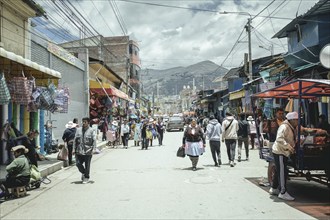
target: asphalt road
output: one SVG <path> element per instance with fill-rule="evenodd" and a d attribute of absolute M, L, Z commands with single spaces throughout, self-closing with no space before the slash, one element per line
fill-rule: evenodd
<path fill-rule="evenodd" d="M 164 138 L 164 146 L 158 146 L 158 141 L 154 140 L 154 146 L 145 151 L 133 146 L 133 141 L 129 142 L 129 149 L 106 149 L 100 154 L 93 156 L 91 171 L 91 178 L 89 184 L 81 184 L 81 176 L 76 167 L 67 167 L 48 177 L 53 181 L 48 185 L 43 185 L 38 189 L 30 191 L 26 197 L 7 201 L 0 204 L 1 219 L 156 219 L 316 219 L 297 206 L 302 201 L 285 202 L 268 194 L 268 187 L 257 185 L 261 178 L 266 176 L 267 164 L 258 158 L 258 150 L 253 150 L 250 154 L 250 161 L 242 161 L 232 168 L 227 164 L 215 168 L 208 145 L 205 154 L 201 156 L 197 171 L 191 171 L 191 161 L 187 158 L 176 158 L 176 150 L 181 144 L 182 132 L 167 132 Z M 306 188 L 293 181 L 288 187 L 293 196 L 297 195 L 297 200 L 302 199 L 309 194 L 303 191 L 313 188 L 324 196 L 318 204 L 329 204 L 329 188 L 319 185 L 314 185 Z M 224 145 L 222 145 L 222 162 L 227 163 L 228 161 Z M 324 218 L 329 206 L 325 206 Z M 317 200 L 313 194 L 313 201 Z"/>

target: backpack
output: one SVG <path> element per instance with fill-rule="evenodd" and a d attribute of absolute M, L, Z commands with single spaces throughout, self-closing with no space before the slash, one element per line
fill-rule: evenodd
<path fill-rule="evenodd" d="M 237 132 L 238 137 L 247 137 L 248 135 L 248 124 L 246 123 L 244 123 L 244 121 L 239 120 L 238 123 L 239 128 Z"/>

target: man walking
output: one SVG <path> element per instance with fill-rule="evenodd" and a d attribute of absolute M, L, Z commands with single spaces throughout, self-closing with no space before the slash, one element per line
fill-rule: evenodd
<path fill-rule="evenodd" d="M 62 139 L 65 143 L 66 142 L 68 149 L 68 157 L 69 165 L 71 165 L 73 164 L 72 159 L 73 146 L 75 135 L 77 128 L 76 129 L 77 124 L 73 123 L 73 121 L 69 121 L 65 126 L 66 128 L 63 134 Z"/>
<path fill-rule="evenodd" d="M 79 127 L 76 132 L 74 140 L 74 146 L 76 158 L 76 165 L 78 169 L 82 174 L 81 181 L 82 179 L 82 183 L 88 183 L 90 176 L 90 168 L 93 151 L 96 147 L 96 136 L 94 130 L 90 127 L 89 122 L 90 124 L 90 118 L 86 117 L 82 119 L 82 127 Z"/>
<path fill-rule="evenodd" d="M 160 146 L 164 145 L 163 144 L 163 137 L 165 129 L 164 122 L 163 124 L 163 120 L 164 119 L 160 118 L 159 117 L 158 122 L 156 125 L 158 136 L 159 147 Z"/>
<path fill-rule="evenodd" d="M 234 167 L 235 152 L 236 148 L 237 134 L 238 129 L 239 129 L 237 120 L 234 117 L 231 113 L 227 112 L 226 115 L 226 116 L 222 124 L 222 142 L 225 142 L 227 150 L 228 160 L 229 158 L 229 163 L 231 167 Z"/>
<path fill-rule="evenodd" d="M 215 164 L 215 166 L 219 166 L 222 164 L 221 161 L 221 153 L 220 146 L 221 146 L 220 142 L 221 128 L 221 124 L 217 121 L 219 120 L 215 119 L 214 115 L 211 115 L 210 118 L 209 123 L 206 128 L 206 135 L 209 140 L 209 144 L 211 149 L 212 156 Z"/>
<path fill-rule="evenodd" d="M 239 129 L 237 133 L 238 137 L 238 162 L 241 162 L 241 158 L 242 144 L 244 143 L 246 158 L 247 162 L 249 159 L 249 140 L 248 142 L 249 127 L 248 123 L 245 119 L 245 113 L 241 113 L 240 116 L 240 120 L 239 118 L 238 125 Z"/>
<path fill-rule="evenodd" d="M 128 147 L 128 143 L 130 131 L 129 125 L 127 123 L 127 119 L 124 119 L 124 121 L 122 125 L 121 126 L 121 135 L 123 146 L 123 147 L 127 149 Z"/>

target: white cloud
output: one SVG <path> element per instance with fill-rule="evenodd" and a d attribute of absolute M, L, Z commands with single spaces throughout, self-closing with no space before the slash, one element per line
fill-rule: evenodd
<path fill-rule="evenodd" d="M 249 16 L 232 13 L 224 14 L 175 8 L 161 7 L 145 4 L 138 4 L 121 1 L 116 1 L 118 8 L 123 19 L 129 35 L 139 42 L 141 59 L 143 67 L 153 66 L 155 68 L 161 69 L 179 66 L 187 66 L 205 60 L 211 60 L 220 65 L 224 60 L 236 41 L 239 35 L 243 30 Z M 267 6 L 271 1 L 215 0 L 186 0 L 182 1 L 164 0 L 138 0 L 143 2 L 181 7 L 197 8 L 222 12 L 244 12 L 254 16 Z M 275 53 L 287 52 L 286 39 L 270 39 L 273 35 L 291 21 L 286 19 L 266 19 L 262 17 L 253 18 L 252 26 L 258 30 L 252 33 L 252 57 L 255 58 L 270 55 L 270 51 L 260 48 L 262 46 L 268 49 L 273 44 Z M 93 5 L 91 1 L 84 0 L 77 2 L 71 1 L 82 14 L 88 14 L 86 18 L 98 32 L 105 36 L 116 36 L 123 34 L 110 5 L 109 1 L 95 0 Z M 272 16 L 282 18 L 294 18 L 298 10 L 298 15 L 303 14 L 315 4 L 318 0 L 305 0 L 298 9 L 300 1 L 281 1 L 276 1 L 259 15 L 266 16 L 273 12 Z M 240 42 L 223 65 L 228 68 L 238 66 L 243 60 L 244 53 L 248 52 L 248 43 Z M 46 8 L 51 8 L 50 4 L 44 4 L 42 0 L 36 1 Z M 48 13 L 60 20 L 59 16 L 51 9 Z M 242 35 L 242 41 L 247 41 L 245 30 Z M 102 14 L 103 19 L 97 11 L 95 5 Z M 107 26 L 103 20 L 107 21 Z M 265 20 L 264 24 L 259 24 Z M 68 23 L 64 22 L 62 17 L 62 23 Z"/>

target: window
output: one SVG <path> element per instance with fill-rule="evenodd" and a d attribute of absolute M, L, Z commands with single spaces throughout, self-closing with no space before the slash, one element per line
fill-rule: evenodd
<path fill-rule="evenodd" d="M 134 45 L 130 44 L 129 45 L 129 54 L 132 54 L 133 53 L 133 49 L 132 46 Z"/>

